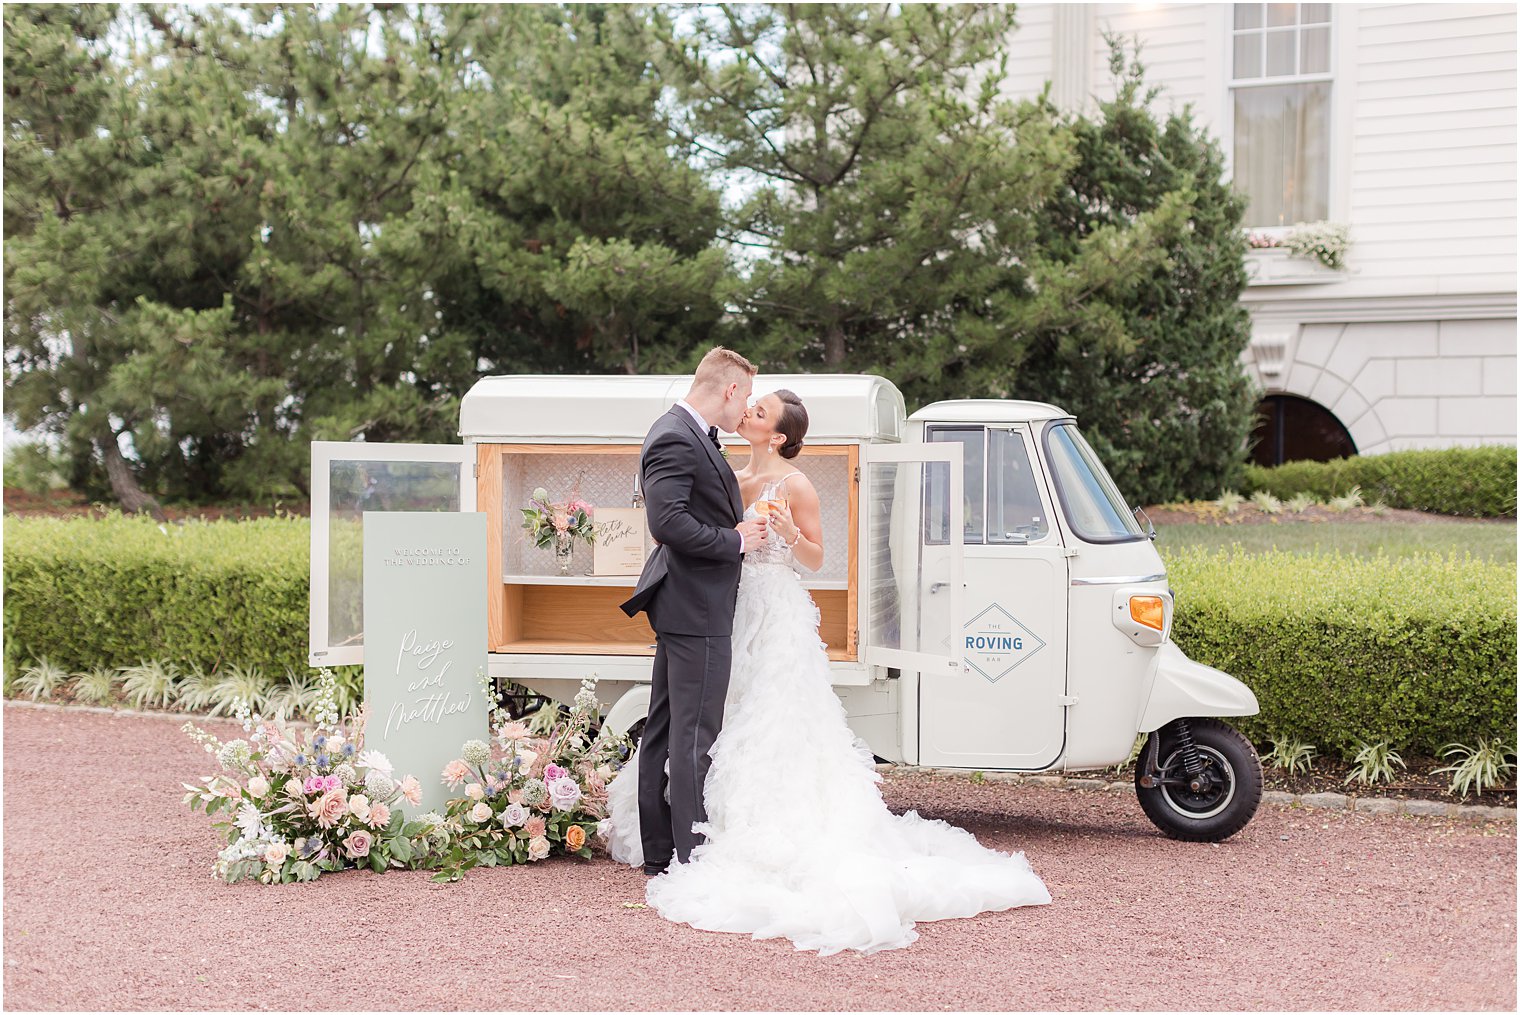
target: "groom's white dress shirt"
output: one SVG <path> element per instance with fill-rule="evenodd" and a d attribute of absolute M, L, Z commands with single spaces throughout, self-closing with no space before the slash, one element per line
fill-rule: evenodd
<path fill-rule="evenodd" d="M 683 399 L 679 399 L 675 404 L 689 414 L 697 424 L 700 431 L 704 433 L 708 431 L 710 425 L 701 415 L 698 411 Z"/>

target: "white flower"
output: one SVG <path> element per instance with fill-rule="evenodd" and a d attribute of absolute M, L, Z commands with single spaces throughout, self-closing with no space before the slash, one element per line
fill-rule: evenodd
<path fill-rule="evenodd" d="M 526 808 L 517 803 L 511 803 L 501 812 L 500 819 L 503 826 L 510 828 L 520 827 L 526 822 L 528 815 Z"/>
<path fill-rule="evenodd" d="M 491 755 L 489 746 L 484 741 L 473 739 L 463 743 L 461 750 L 461 758 L 468 764 L 478 767 L 486 765 L 490 760 Z"/>
<path fill-rule="evenodd" d="M 553 808 L 557 810 L 567 811 L 573 808 L 581 799 L 581 791 L 573 778 L 563 777 L 548 784 L 549 799 Z"/>
<path fill-rule="evenodd" d="M 250 760 L 251 749 L 248 743 L 240 738 L 222 744 L 217 756 L 219 764 L 225 769 L 246 767 Z"/>
<path fill-rule="evenodd" d="M 491 819 L 493 812 L 491 807 L 483 801 L 475 805 L 471 810 L 469 815 L 472 820 L 478 823 L 487 821 Z"/>
<path fill-rule="evenodd" d="M 359 783 L 359 779 L 357 771 L 353 766 L 347 763 L 343 763 L 336 766 L 333 770 L 333 774 L 337 775 L 345 786 L 352 786 Z"/>
<path fill-rule="evenodd" d="M 265 862 L 274 867 L 278 867 L 282 865 L 290 853 L 290 846 L 282 842 L 274 842 L 269 844 L 264 855 Z"/>
<path fill-rule="evenodd" d="M 371 749 L 361 753 L 358 758 L 359 764 L 371 770 L 380 772 L 387 776 L 393 776 L 393 766 L 389 759 L 380 751 Z"/>
<path fill-rule="evenodd" d="M 525 769 L 531 767 L 537 756 L 537 752 L 524 748 L 520 748 L 517 752 L 517 756 L 519 760 L 521 767 Z"/>
<path fill-rule="evenodd" d="M 258 809 L 251 804 L 245 803 L 238 811 L 235 823 L 242 833 L 242 838 L 248 840 L 258 839 L 264 836 L 264 828 L 261 814 Z"/>
<path fill-rule="evenodd" d="M 256 798 L 262 798 L 269 790 L 269 785 L 266 779 L 261 776 L 255 775 L 249 779 L 247 786 L 248 793 Z"/>
<path fill-rule="evenodd" d="M 350 813 L 361 822 L 367 822 L 370 810 L 370 802 L 367 797 L 362 794 L 356 794 L 349 798 L 348 805 Z"/>
<path fill-rule="evenodd" d="M 465 794 L 470 800 L 481 801 L 484 796 L 484 790 L 481 784 L 476 782 L 472 782 L 465 786 Z"/>
<path fill-rule="evenodd" d="M 366 773 L 364 781 L 364 788 L 373 800 L 388 800 L 393 796 L 397 788 L 395 781 L 386 773 L 372 767 Z"/>

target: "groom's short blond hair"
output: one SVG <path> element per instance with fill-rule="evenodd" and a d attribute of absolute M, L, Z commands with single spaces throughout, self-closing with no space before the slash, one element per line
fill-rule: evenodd
<path fill-rule="evenodd" d="M 758 372 L 758 368 L 739 353 L 718 345 L 707 352 L 697 367 L 692 384 L 693 389 L 720 391 L 731 383 L 741 383 L 747 378 L 751 378 Z"/>

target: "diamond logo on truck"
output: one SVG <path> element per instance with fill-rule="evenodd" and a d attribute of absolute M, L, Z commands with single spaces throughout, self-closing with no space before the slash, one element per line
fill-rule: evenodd
<path fill-rule="evenodd" d="M 967 622 L 964 628 L 964 664 L 993 684 L 1045 647 L 1046 642 L 995 602 Z"/>

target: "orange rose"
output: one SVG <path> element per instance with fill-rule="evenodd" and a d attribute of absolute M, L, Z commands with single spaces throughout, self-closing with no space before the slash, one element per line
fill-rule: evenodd
<path fill-rule="evenodd" d="M 577 851 L 585 845 L 586 836 L 583 827 L 579 825 L 570 825 L 565 832 L 565 843 L 567 848 L 571 851 Z"/>

